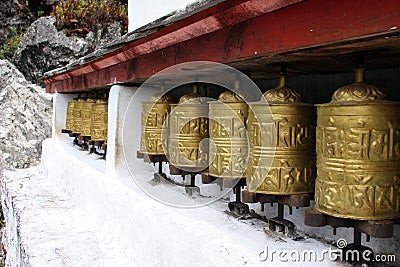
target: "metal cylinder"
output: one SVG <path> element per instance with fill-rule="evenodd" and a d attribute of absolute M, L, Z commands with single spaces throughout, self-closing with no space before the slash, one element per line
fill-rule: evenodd
<path fill-rule="evenodd" d="M 91 121 L 90 135 L 92 141 L 102 141 L 106 142 L 107 140 L 108 118 L 108 104 L 106 100 L 102 99 L 98 99 L 92 104 Z"/>
<path fill-rule="evenodd" d="M 246 176 L 246 172 L 248 159 L 248 144 L 245 125 L 248 113 L 248 106 L 240 96 L 230 91 L 226 91 L 220 95 L 218 101 L 209 102 L 209 135 L 213 143 L 210 143 L 209 159 L 213 161 L 209 166 L 209 173 L 211 176 L 232 179 L 242 178 Z"/>
<path fill-rule="evenodd" d="M 208 126 L 208 105 L 205 99 L 195 92 L 181 97 L 178 105 L 171 105 L 171 113 L 169 117 L 168 155 L 170 163 L 171 164 L 176 167 L 188 171 L 198 171 L 202 170 L 208 166 L 208 143 L 201 141 L 204 139 L 209 137 Z"/>
<path fill-rule="evenodd" d="M 78 100 L 74 99 L 72 101 L 68 102 L 67 106 L 66 123 L 65 129 L 72 132 L 73 131 L 74 123 L 74 103 Z"/>
<path fill-rule="evenodd" d="M 299 93 L 285 86 L 285 77 L 281 77 L 281 81 L 279 86 L 264 93 L 264 97 L 268 102 L 263 101 L 249 104 L 249 116 L 247 126 L 250 145 L 250 154 L 247 181 L 247 187 L 249 191 L 263 194 L 284 195 L 289 195 L 314 192 L 315 170 L 314 152 L 315 142 L 315 119 L 314 110 L 312 105 L 301 102 L 303 98 Z"/>
<path fill-rule="evenodd" d="M 96 100 L 89 98 L 87 99 L 86 99 L 82 106 L 82 127 L 81 136 L 90 137 L 91 135 L 91 121 L 92 115 L 91 117 L 92 111 L 92 107 Z"/>
<path fill-rule="evenodd" d="M 108 103 L 106 103 L 104 118 L 104 140 L 105 144 L 107 144 L 108 136 Z"/>
<path fill-rule="evenodd" d="M 163 140 L 163 136 L 166 136 L 168 129 L 166 121 L 167 117 L 171 110 L 171 104 L 175 102 L 174 98 L 169 95 L 154 95 L 150 101 L 143 103 L 143 108 L 141 116 L 142 133 L 141 137 L 140 150 L 143 153 L 150 155 L 165 155 Z"/>
<path fill-rule="evenodd" d="M 73 133 L 76 134 L 81 134 L 82 130 L 82 112 L 84 100 L 82 99 L 78 99 L 74 104 L 73 119 L 74 117 L 73 129 Z"/>
<path fill-rule="evenodd" d="M 381 89 L 363 82 L 364 72 L 363 68 L 356 70 L 356 82 L 339 88 L 334 94 L 331 103 L 317 105 L 318 114 L 317 127 L 317 166 L 318 172 L 316 183 L 315 199 L 316 203 L 315 207 L 318 211 L 337 217 L 365 220 L 380 220 L 400 217 L 400 103 L 384 100 L 385 94 Z"/>

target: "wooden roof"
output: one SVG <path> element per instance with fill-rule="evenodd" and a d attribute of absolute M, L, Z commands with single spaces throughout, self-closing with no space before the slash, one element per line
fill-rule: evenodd
<path fill-rule="evenodd" d="M 286 62 L 289 74 L 347 72 L 354 68 L 360 55 L 364 55 L 367 68 L 376 68 L 399 67 L 400 57 L 400 6 L 397 0 L 380 1 L 376 0 L 236 0 L 223 1 L 203 1 L 185 12 L 175 12 L 127 35 L 122 39 L 63 68 L 48 72 L 44 78 L 47 92 L 70 92 L 104 88 L 116 83 L 141 83 L 150 76 L 167 67 L 180 63 L 198 60 L 225 63 L 237 68 L 256 80 L 277 76 L 280 63 Z"/>

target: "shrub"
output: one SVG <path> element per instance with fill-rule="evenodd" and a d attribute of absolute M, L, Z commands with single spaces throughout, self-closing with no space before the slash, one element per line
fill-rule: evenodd
<path fill-rule="evenodd" d="M 10 28 L 10 32 L 4 42 L 3 46 L 0 50 L 0 59 L 6 59 L 10 61 L 12 60 L 14 54 L 18 47 L 18 45 L 21 40 L 24 33 L 23 31 L 17 32 L 17 31 L 14 27 Z"/>
<path fill-rule="evenodd" d="M 98 0 L 62 0 L 53 8 L 53 13 L 56 19 L 55 25 L 58 30 L 67 29 L 67 34 L 75 33 L 82 34 L 86 34 L 90 31 L 95 31 L 105 28 L 114 22 L 118 22 L 121 28 L 123 34 L 127 32 L 127 26 L 128 18 L 127 5 L 126 5 L 112 1 Z"/>

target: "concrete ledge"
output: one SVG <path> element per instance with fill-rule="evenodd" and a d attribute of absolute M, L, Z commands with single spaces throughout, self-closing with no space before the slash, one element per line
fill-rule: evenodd
<path fill-rule="evenodd" d="M 86 152 L 80 151 L 70 146 L 70 140 L 59 140 L 55 142 L 50 138 L 43 143 L 42 164 L 49 180 L 54 183 L 70 197 L 88 218 L 90 225 L 97 229 L 104 242 L 123 253 L 125 259 L 138 265 L 153 266 L 265 266 L 266 262 L 259 261 L 259 253 L 267 246 L 271 249 L 308 250 L 319 252 L 330 247 L 316 240 L 306 238 L 304 241 L 294 241 L 282 235 L 272 234 L 268 235 L 263 232 L 264 223 L 256 220 L 242 222 L 224 213 L 226 209 L 226 203 L 219 201 L 208 206 L 194 209 L 183 209 L 175 208 L 159 203 L 143 193 L 128 176 L 108 177 L 104 174 L 104 161 L 90 159 Z M 340 264 L 327 259 L 323 262 L 304 262 L 300 265 L 309 266 L 315 264 L 322 266 L 334 266 Z M 153 169 L 143 162 L 137 172 L 152 178 Z M 168 190 L 177 197 L 188 197 L 181 194 L 173 188 L 163 187 L 162 190 Z M 282 266 L 282 261 L 267 262 L 271 266 Z"/>
<path fill-rule="evenodd" d="M 5 266 L 128 266 L 129 262 L 114 248 L 103 242 L 96 231 L 90 224 L 86 215 L 74 203 L 69 196 L 62 192 L 46 179 L 39 166 L 31 169 L 10 171 L 4 171 L 1 185 L 2 203 L 6 224 L 2 241 L 6 252 L 5 261 Z"/>

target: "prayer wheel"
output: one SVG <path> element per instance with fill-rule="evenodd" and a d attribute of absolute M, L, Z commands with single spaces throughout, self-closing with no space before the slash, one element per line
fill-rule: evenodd
<path fill-rule="evenodd" d="M 315 209 L 323 213 L 337 217 L 364 220 L 382 220 L 400 217 L 400 103 L 385 100 L 386 95 L 383 91 L 375 86 L 364 83 L 364 68 L 356 69 L 356 83 L 344 86 L 335 91 L 330 103 L 317 105 L 317 172 L 315 199 L 316 203 Z"/>
<path fill-rule="evenodd" d="M 164 150 L 163 136 L 166 136 L 168 129 L 166 121 L 167 117 L 171 110 L 171 104 L 176 103 L 173 97 L 169 95 L 156 95 L 151 97 L 150 101 L 143 103 L 143 107 L 141 119 L 142 131 L 140 149 L 141 152 L 150 155 L 165 155 L 166 153 Z"/>
<path fill-rule="evenodd" d="M 209 137 L 208 124 L 208 105 L 205 98 L 197 93 L 197 86 L 194 84 L 194 92 L 190 94 L 185 95 L 180 98 L 179 104 L 171 105 L 171 112 L 169 118 L 168 156 L 169 158 L 170 164 L 180 169 L 196 172 L 207 168 L 208 164 L 208 143 L 204 142 L 200 142 L 204 139 Z"/>
<path fill-rule="evenodd" d="M 89 98 L 83 103 L 82 108 L 82 127 L 81 136 L 90 137 L 91 135 L 91 121 L 92 115 L 91 117 L 92 111 L 92 107 L 96 100 Z"/>
<path fill-rule="evenodd" d="M 78 100 L 74 99 L 72 101 L 68 102 L 67 107 L 66 121 L 66 125 L 65 130 L 72 132 L 73 131 L 74 123 L 74 103 Z"/>
<path fill-rule="evenodd" d="M 75 134 L 81 134 L 82 132 L 82 115 L 83 105 L 85 101 L 86 100 L 80 99 L 78 99 L 74 104 L 73 119 L 74 117 L 73 132 Z"/>
<path fill-rule="evenodd" d="M 106 100 L 102 99 L 98 99 L 92 104 L 91 123 L 90 135 L 92 141 L 102 141 L 106 142 L 107 140 L 108 118 L 108 104 Z"/>
<path fill-rule="evenodd" d="M 209 159 L 213 161 L 209 166 L 209 175 L 216 177 L 235 179 L 245 177 L 246 173 L 248 158 L 248 144 L 245 124 L 248 113 L 248 107 L 243 99 L 232 91 L 224 91 L 219 97 L 218 101 L 209 102 L 209 129 L 210 139 L 214 142 L 215 146 L 210 145 Z"/>
<path fill-rule="evenodd" d="M 104 140 L 105 144 L 107 144 L 108 136 L 108 102 L 105 109 L 104 126 Z"/>
<path fill-rule="evenodd" d="M 315 142 L 315 116 L 313 106 L 302 102 L 303 96 L 294 90 L 285 86 L 285 77 L 281 77 L 280 84 L 276 88 L 266 91 L 263 96 L 268 103 L 262 99 L 260 102 L 249 104 L 249 116 L 247 125 L 250 147 L 250 154 L 247 181 L 247 187 L 248 191 L 262 194 L 283 195 L 290 195 L 308 193 L 314 192 L 315 170 L 314 152 Z"/>

